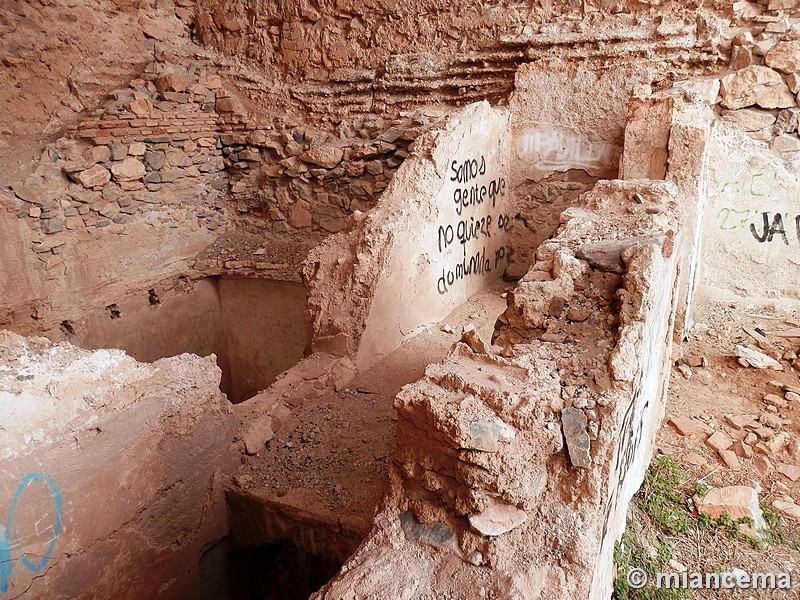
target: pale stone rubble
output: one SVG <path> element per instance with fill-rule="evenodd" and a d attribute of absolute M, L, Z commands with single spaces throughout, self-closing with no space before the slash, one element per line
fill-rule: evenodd
<path fill-rule="evenodd" d="M 721 78 L 720 104 L 723 109 L 722 119 L 741 128 L 753 139 L 771 142 L 772 149 L 789 157 L 800 150 L 800 141 L 797 136 L 800 92 L 800 43 L 792 38 L 792 33 L 776 31 L 760 34 L 761 41 L 755 42 L 752 35 L 739 35 L 733 39 L 733 72 Z"/>

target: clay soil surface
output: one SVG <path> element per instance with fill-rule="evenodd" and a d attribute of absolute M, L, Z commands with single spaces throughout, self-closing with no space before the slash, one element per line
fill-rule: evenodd
<path fill-rule="evenodd" d="M 760 501 L 772 506 L 775 502 L 800 504 L 800 402 L 791 398 L 782 406 L 775 406 L 763 400 L 769 394 L 784 400 L 785 388 L 800 388 L 800 364 L 794 356 L 800 348 L 800 337 L 781 337 L 777 332 L 786 333 L 800 325 L 799 315 L 755 308 L 744 304 L 709 303 L 697 312 L 701 315 L 687 341 L 675 346 L 666 415 L 657 437 L 657 453 L 673 457 L 685 472 L 687 489 L 699 481 L 711 487 L 742 485 L 756 488 Z M 717 530 L 699 531 L 669 538 L 675 547 L 675 559 L 691 572 L 711 572 L 738 568 L 750 572 L 787 572 L 792 574 L 794 590 L 775 592 L 740 590 L 733 592 L 742 598 L 780 597 L 800 599 L 800 519 L 778 511 L 781 517 L 781 530 L 787 542 L 758 549 L 744 540 L 734 540 Z M 782 371 L 744 367 L 737 363 L 736 344 L 759 350 L 780 360 Z M 705 442 L 713 432 L 725 432 L 736 444 L 738 466 L 725 465 L 720 454 Z M 703 431 L 683 435 L 674 423 L 675 418 L 688 418 Z M 703 590 L 692 593 L 693 598 L 730 598 L 732 592 Z M 756 440 L 750 457 L 737 443 Z M 755 421 L 744 427 L 739 426 L 750 416 Z"/>

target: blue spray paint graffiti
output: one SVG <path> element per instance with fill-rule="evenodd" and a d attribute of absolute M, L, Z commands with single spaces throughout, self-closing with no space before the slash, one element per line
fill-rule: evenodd
<path fill-rule="evenodd" d="M 52 527 L 52 536 L 45 549 L 38 561 L 32 560 L 23 552 L 20 562 L 25 568 L 34 573 L 41 571 L 50 559 L 53 550 L 63 528 L 63 503 L 60 489 L 57 483 L 49 474 L 27 474 L 22 479 L 9 504 L 4 529 L 0 529 L 0 593 L 8 592 L 10 579 L 13 569 L 11 551 L 22 545 L 18 539 L 17 524 L 15 520 L 17 509 L 24 491 L 33 484 L 41 483 L 46 485 L 54 505 L 54 513 Z"/>

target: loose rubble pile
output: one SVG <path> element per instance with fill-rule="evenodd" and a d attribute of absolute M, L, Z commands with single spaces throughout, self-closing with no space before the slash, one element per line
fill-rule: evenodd
<path fill-rule="evenodd" d="M 673 376 L 670 392 L 673 415 L 669 417 L 660 434 L 659 448 L 677 457 L 700 477 L 707 478 L 716 485 L 723 483 L 755 486 L 756 491 L 766 494 L 768 501 L 782 516 L 800 521 L 800 499 L 797 495 L 797 483 L 800 479 L 800 445 L 797 440 L 800 408 L 800 386 L 795 375 L 796 354 L 791 350 L 793 339 L 764 335 L 760 328 L 742 324 L 741 334 L 734 327 L 748 318 L 732 316 L 725 327 L 718 327 L 715 341 L 708 340 L 702 332 L 708 330 L 707 324 L 694 336 L 690 346 L 704 355 L 685 355 L 676 362 L 681 376 Z M 734 351 L 720 357 L 717 345 L 732 338 Z M 677 412 L 689 399 L 694 407 L 682 413 Z M 792 327 L 774 331 L 792 334 Z M 668 432 L 667 423 L 674 432 Z"/>

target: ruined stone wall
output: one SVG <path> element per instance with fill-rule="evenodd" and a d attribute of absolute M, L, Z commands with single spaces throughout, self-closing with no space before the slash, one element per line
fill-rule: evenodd
<path fill-rule="evenodd" d="M 760 26 L 740 33 L 732 40 L 731 72 L 719 78 L 709 78 L 700 83 L 712 92 L 717 121 L 710 131 L 702 190 L 703 201 L 693 219 L 699 233 L 696 252 L 698 271 L 696 278 L 702 288 L 702 297 L 747 297 L 757 300 L 798 298 L 786 269 L 798 259 L 795 249 L 799 242 L 793 203 L 790 198 L 797 185 L 799 140 L 797 136 L 798 118 L 797 82 L 800 52 L 794 29 L 796 17 L 781 12 L 777 15 L 761 15 L 755 19 Z M 708 94 L 699 87 L 685 87 L 685 95 Z"/>
<path fill-rule="evenodd" d="M 353 593 L 379 598 L 389 589 L 399 598 L 421 595 L 460 597 L 464 589 L 482 588 L 485 596 L 524 598 L 608 597 L 613 577 L 613 548 L 625 526 L 627 505 L 640 484 L 652 452 L 655 432 L 662 418 L 673 327 L 686 293 L 685 264 L 699 259 L 694 241 L 697 211 L 702 209 L 710 124 L 719 86 L 714 80 L 689 83 L 652 96 L 648 85 L 637 88 L 623 131 L 615 126 L 619 113 L 601 128 L 574 115 L 584 136 L 627 141 L 602 168 L 612 168 L 619 159 L 628 181 L 600 181 L 561 216 L 558 234 L 538 248 L 526 274 L 507 295 L 508 309 L 498 320 L 493 346 L 465 335 L 442 363 L 430 365 L 423 379 L 404 388 L 397 397 L 398 439 L 390 470 L 392 488 L 374 530 L 337 579 L 319 593 L 319 598 L 338 598 Z M 589 153 L 578 143 L 557 148 L 575 150 L 574 161 Z M 517 155 L 512 166 L 524 172 L 532 167 Z M 546 114 L 548 104 L 531 106 Z M 549 158 L 539 149 L 536 160 Z M 415 576 L 421 572 L 436 574 L 426 578 Z"/>
<path fill-rule="evenodd" d="M 779 37 L 791 42 L 791 5 L 685 6 L 678 3 L 613 5 L 587 2 L 577 6 L 503 7 L 424 5 L 312 6 L 305 4 L 195 3 L 188 0 L 151 7 L 115 6 L 97 0 L 83 27 L 69 27 L 81 41 L 98 26 L 131 39 L 115 54 L 121 66 L 107 77 L 91 77 L 91 58 L 103 48 L 89 43 L 74 59 L 80 65 L 69 75 L 70 91 L 54 95 L 63 105 L 53 115 L 51 132 L 65 126 L 75 143 L 61 140 L 48 150 L 34 175 L 10 179 L 0 198 L 9 213 L 0 224 L 9 259 L 4 275 L 15 292 L 4 297 L 2 323 L 17 330 L 55 334 L 74 298 L 101 287 L 105 293 L 97 309 L 119 301 L 129 290 L 110 282 L 126 271 L 129 282 L 147 271 L 140 287 L 173 289 L 178 273 L 191 279 L 220 274 L 298 280 L 298 266 L 309 247 L 353 224 L 351 215 L 371 209 L 413 147 L 413 140 L 444 117 L 448 108 L 481 96 L 505 103 L 522 64 L 519 95 L 546 94 L 524 122 L 547 121 L 556 128 L 517 137 L 543 151 L 562 138 L 583 152 L 566 133 L 589 130 L 615 139 L 587 140 L 589 144 L 619 143 L 621 100 L 640 79 L 660 89 L 676 76 L 759 59 Z M 574 168 L 526 177 L 515 191 L 527 204 L 513 215 L 512 244 L 517 250 L 508 277 L 523 275 L 533 247 L 555 227 L 555 216 L 596 181 L 595 167 L 577 162 Z M 10 88 L 27 95 L 36 78 L 23 78 L 20 65 L 31 57 L 52 65 L 57 45 L 40 48 L 46 28 L 29 25 L 37 19 L 70 20 L 56 8 L 31 2 L 22 15 L 9 15 L 4 26 L 30 28 L 30 49 L 17 34 L 4 37 L 21 58 L 12 60 Z M 151 229 L 163 225 L 171 230 L 162 247 L 181 259 L 168 268 Z M 141 241 L 123 266 L 111 258 L 129 237 Z M 25 155 L 14 125 L 7 150 Z M 196 41 L 235 57 L 230 59 L 192 44 L 191 31 Z M 262 231 L 275 234 L 266 244 L 251 244 Z M 606 107 L 614 119 L 596 119 L 596 107 Z M 96 108 L 109 90 L 113 99 Z M 228 235 L 234 227 L 249 237 Z M 69 299 L 56 289 L 74 291 Z"/>
<path fill-rule="evenodd" d="M 452 309 L 504 272 L 509 253 L 505 241 L 509 223 L 507 113 L 491 109 L 486 102 L 468 107 L 450 120 L 445 128 L 421 139 L 410 164 L 401 170 L 376 209 L 361 217 L 356 227 L 342 236 L 333 237 L 311 252 L 305 269 L 309 287 L 309 317 L 312 327 L 312 348 L 356 356 L 357 365 L 365 366 L 399 345 L 404 338 L 447 315 Z"/>
<path fill-rule="evenodd" d="M 645 470 L 663 408 L 666 365 L 677 301 L 677 271 L 680 225 L 675 212 L 679 190 L 669 182 L 602 182 L 564 215 L 558 235 L 540 247 L 530 271 L 508 295 L 508 310 L 499 318 L 496 344 L 490 346 L 468 338 L 455 345 L 446 360 L 429 366 L 423 379 L 404 388 L 394 401 L 398 414 L 398 440 L 390 468 L 391 492 L 371 534 L 337 577 L 315 597 L 334 599 L 356 593 L 365 597 L 471 597 L 463 591 L 481 589 L 485 597 L 542 598 L 608 597 L 612 573 L 610 549 L 625 524 L 625 509 Z"/>
<path fill-rule="evenodd" d="M 417 0 L 400 4 L 380 0 L 365 4 L 346 2 L 312 4 L 299 0 L 278 5 L 231 0 L 223 3 L 199 0 L 195 16 L 197 39 L 205 46 L 242 57 L 290 84 L 291 96 L 314 114 L 342 116 L 354 112 L 393 113 L 419 104 L 438 103 L 458 106 L 482 99 L 503 103 L 513 88 L 515 71 L 520 64 L 549 56 L 582 61 L 598 70 L 623 63 L 652 65 L 666 80 L 719 63 L 716 35 L 725 27 L 731 8 L 714 2 L 686 3 L 662 2 L 656 6 L 643 2 L 555 2 L 532 5 L 514 2 L 491 6 L 475 1 L 455 5 L 437 0 Z M 253 80 L 248 89 L 256 96 L 263 96 Z"/>
<path fill-rule="evenodd" d="M 66 344 L 53 345 L 43 338 L 23 338 L 9 332 L 0 332 L 0 422 L 0 453 L 4 466 L 0 482 L 0 593 L 4 599 L 80 597 L 115 598 L 196 598 L 200 596 L 199 559 L 205 548 L 228 533 L 223 489 L 226 474 L 232 471 L 239 459 L 232 443 L 238 421 L 218 388 L 220 374 L 213 361 L 185 355 L 143 366 L 118 350 L 83 351 Z"/>
<path fill-rule="evenodd" d="M 499 344 L 485 352 L 461 345 L 398 398 L 400 443 L 392 461 L 392 491 L 369 539 L 324 597 L 456 597 L 453 587 L 513 598 L 603 595 L 608 590 L 610 557 L 630 497 L 641 479 L 663 392 L 663 374 L 682 256 L 699 263 L 702 236 L 712 265 L 745 236 L 747 278 L 734 281 L 728 264 L 709 272 L 720 285 L 745 294 L 794 295 L 779 268 L 779 287 L 759 279 L 763 264 L 792 264 L 791 211 L 776 189 L 794 190 L 797 117 L 794 0 L 755 3 L 601 2 L 486 5 L 413 0 L 404 4 L 183 0 L 150 6 L 96 1 L 69 10 L 39 2 L 22 3 L 1 20 L 5 90 L 20 90 L 2 104 L 0 157 L 25 156 L 56 135 L 31 175 L 23 164 L 1 190 L 0 326 L 68 338 L 90 313 L 104 319 L 149 307 L 150 290 L 165 302 L 190 303 L 196 279 L 223 273 L 297 281 L 305 252 L 331 233 L 339 236 L 313 252 L 304 272 L 311 289 L 313 348 L 352 357 L 363 367 L 504 271 L 511 280 L 524 277 L 498 327 Z M 218 538 L 224 530 L 216 516 L 197 534 L 196 521 L 218 509 L 219 482 L 205 470 L 231 426 L 203 362 L 160 362 L 168 383 L 140 365 L 111 399 L 99 393 L 77 399 L 78 421 L 67 419 L 49 442 L 22 428 L 5 447 L 20 453 L 0 496 L 8 548 L 34 550 L 0 566 L 0 586 L 37 595 L 47 585 L 74 596 L 87 585 L 103 597 L 180 597 L 180 582 L 196 583 L 192 566 L 203 543 Z M 238 412 L 250 421 L 238 435 L 247 454 L 263 448 L 293 407 L 341 383 L 332 371 L 353 369 L 347 361 L 318 353 Z M 689 102 L 706 92 L 687 86 L 668 98 L 649 96 L 685 75 L 717 73 L 728 65 L 737 73 L 723 78 L 719 114 L 763 144 L 730 180 L 728 149 L 741 150 L 742 137 L 721 128 L 714 132 L 708 166 L 696 169 L 706 131 L 693 122 L 674 123 L 676 96 Z M 463 287 L 451 242 L 466 212 L 444 215 L 458 188 L 458 167 L 475 164 L 479 191 L 504 178 L 514 215 L 488 203 L 469 216 L 498 227 L 490 243 L 463 245 L 490 276 Z M 6 382 L 16 423 L 52 416 L 72 391 L 15 363 L 6 365 Z M 509 105 L 515 134 L 502 137 L 510 117 L 482 106 L 488 127 L 441 126 L 450 109 L 480 99 Z M 565 218 L 559 240 L 533 251 L 561 222 L 560 213 L 595 186 Z M 203 400 L 176 384 L 198 367 Z M 53 519 L 43 536 L 29 535 L 30 515 Z M 621 141 L 648 160 L 617 163 Z M 729 230 L 711 225 L 738 212 L 749 215 Z M 62 21 L 65 31 L 50 44 L 47 24 Z M 681 229 L 675 206 L 697 210 Z M 105 519 L 87 516 L 82 507 L 108 506 Z M 174 397 L 196 398 L 186 419 Z M 666 181 L 595 183 L 617 176 Z M 94 370 L 93 357 L 127 360 L 112 354 L 81 354 Z M 106 554 L 120 557 L 97 575 Z M 601 245 L 627 237 L 631 248 Z M 623 131 L 628 96 L 637 96 Z M 262 541 L 282 535 L 265 525 Z M 127 40 L 109 53 L 108 39 Z M 709 189 L 696 191 L 708 171 Z M 497 241 L 511 222 L 508 241 Z"/>
<path fill-rule="evenodd" d="M 331 233 L 345 229 L 352 214 L 370 209 L 407 155 L 414 138 L 444 115 L 444 111 L 426 110 L 392 121 L 380 117 L 342 122 L 335 131 L 307 128 L 282 116 L 255 117 L 242 99 L 206 63 L 175 64 L 163 58 L 149 63 L 127 87 L 117 89 L 103 106 L 80 118 L 66 135 L 48 146 L 33 174 L 11 184 L 0 196 L 5 212 L 0 222 L 9 259 L 0 268 L 12 284 L 0 301 L 0 323 L 18 332 L 43 334 L 61 340 L 88 319 L 96 319 L 111 304 L 126 312 L 150 289 L 163 299 L 180 297 L 193 280 L 215 275 L 238 275 L 300 282 L 299 265 L 309 247 Z M 95 296 L 89 306 L 78 299 L 86 295 Z"/>
<path fill-rule="evenodd" d="M 796 207 L 792 199 L 797 190 L 800 167 L 796 160 L 797 152 L 784 145 L 797 137 L 795 133 L 784 133 L 782 124 L 766 125 L 759 131 L 746 131 L 755 126 L 740 122 L 731 125 L 731 118 L 760 118 L 763 124 L 779 117 L 782 122 L 798 110 L 793 108 L 768 111 L 755 108 L 745 108 L 725 114 L 713 130 L 711 137 L 707 188 L 708 202 L 703 221 L 702 266 L 701 273 L 703 298 L 728 297 L 732 300 L 743 296 L 759 301 L 793 302 L 798 298 L 790 273 L 799 260 L 800 232 Z M 730 261 L 731 254 L 737 258 L 735 264 Z M 767 138 L 753 140 L 753 136 Z"/>
<path fill-rule="evenodd" d="M 517 199 L 511 236 L 515 251 L 509 270 L 510 279 L 520 278 L 530 266 L 535 249 L 555 232 L 559 225 L 559 215 L 600 179 L 617 177 L 629 99 L 636 93 L 650 93 L 655 73 L 646 64 L 617 66 L 599 72 L 563 59 L 541 59 L 521 66 L 516 73 L 515 90 L 511 98 L 513 159 L 512 188 Z"/>
<path fill-rule="evenodd" d="M 218 143 L 218 115 L 214 110 L 214 95 L 224 97 L 219 78 L 185 68 L 180 69 L 162 62 L 152 62 L 141 77 L 115 92 L 112 99 L 76 123 L 70 133 L 48 145 L 31 175 L 10 184 L 0 195 L 5 211 L 0 221 L 3 238 L 3 275 L 10 284 L 3 295 L 0 323 L 21 333 L 45 333 L 56 338 L 64 337 L 59 325 L 102 313 L 109 305 L 125 306 L 128 295 L 146 294 L 150 288 L 165 298 L 189 276 L 195 256 L 215 239 L 226 218 L 222 197 L 228 186 L 228 177 Z"/>
<path fill-rule="evenodd" d="M 748 139 L 743 131 L 721 124 L 712 131 L 709 170 L 709 201 L 705 215 L 701 275 L 705 295 L 713 296 L 722 293 L 764 301 L 799 298 L 793 273 L 800 261 L 800 215 L 795 198 L 800 191 L 797 167 L 785 162 L 781 156 Z"/>

